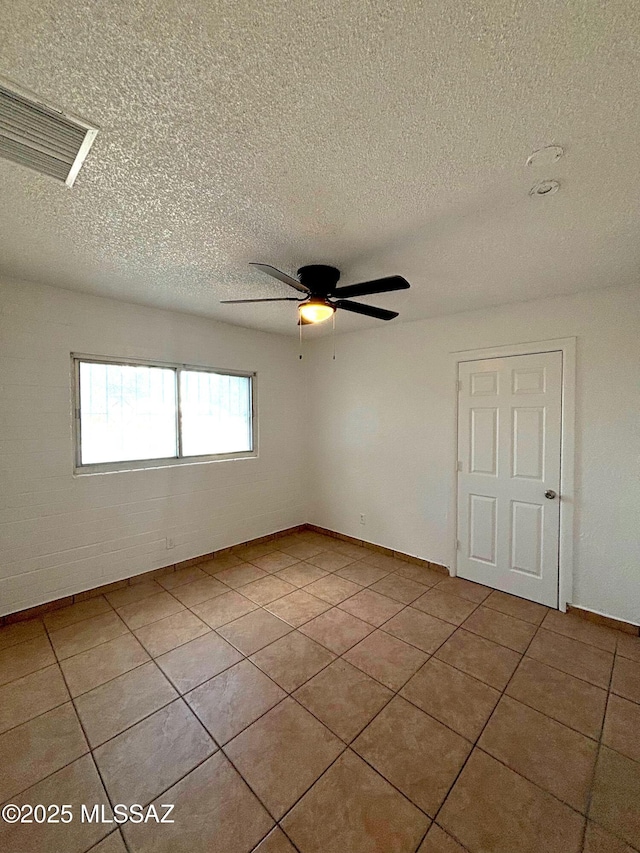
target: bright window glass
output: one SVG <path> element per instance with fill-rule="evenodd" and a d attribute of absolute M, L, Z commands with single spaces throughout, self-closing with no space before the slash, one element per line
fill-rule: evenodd
<path fill-rule="evenodd" d="M 75 357 L 77 382 L 76 465 L 89 470 L 119 470 L 120 463 L 131 463 L 133 467 L 151 467 L 155 459 L 171 464 L 184 458 L 244 455 L 253 453 L 252 375 L 230 375 L 211 370 L 150 363 L 128 364 Z"/>
<path fill-rule="evenodd" d="M 80 362 L 80 401 L 81 465 L 102 463 L 177 457 L 175 371 L 167 368 L 86 362 Z"/>
<path fill-rule="evenodd" d="M 252 422 L 251 377 L 230 375 L 183 369 L 180 373 L 182 456 L 196 456 L 248 452 L 252 450 Z"/>

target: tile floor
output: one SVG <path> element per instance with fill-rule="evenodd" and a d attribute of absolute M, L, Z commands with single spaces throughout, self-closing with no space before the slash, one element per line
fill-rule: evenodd
<path fill-rule="evenodd" d="M 9 853 L 52 851 L 235 853 L 623 853 L 640 850 L 640 639 L 314 533 L 302 533 L 142 582 L 0 630 L 0 803 L 72 804 L 76 817 L 70 824 L 0 824 L 0 849 Z M 103 805 L 108 818 L 113 804 L 175 804 L 173 824 L 101 824 L 80 822 L 80 803 Z"/>

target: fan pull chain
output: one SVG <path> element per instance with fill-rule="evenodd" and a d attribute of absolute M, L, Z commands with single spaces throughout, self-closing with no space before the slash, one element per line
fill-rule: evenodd
<path fill-rule="evenodd" d="M 336 349 L 335 338 L 336 316 L 336 312 L 334 311 L 332 318 L 332 331 L 333 353 L 333 360 L 336 361 Z"/>
<path fill-rule="evenodd" d="M 299 359 L 301 360 L 303 359 L 302 344 L 302 323 L 299 319 L 299 348 L 300 346 Z"/>

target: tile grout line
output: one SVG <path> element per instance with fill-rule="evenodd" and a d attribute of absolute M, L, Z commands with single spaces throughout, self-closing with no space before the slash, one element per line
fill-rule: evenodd
<path fill-rule="evenodd" d="M 411 606 L 414 602 L 410 602 L 406 604 L 405 604 L 402 602 L 396 602 L 402 604 L 403 604 L 403 606 L 399 612 L 393 616 L 389 617 L 389 619 L 384 622 L 380 625 L 373 625 L 370 623 L 368 624 L 372 625 L 372 630 L 370 633 L 374 633 L 377 630 L 384 630 L 383 626 L 389 621 L 394 618 L 395 615 L 398 615 L 403 612 L 406 608 Z M 407 680 L 396 690 L 393 689 L 388 687 L 388 685 L 383 685 L 385 688 L 391 690 L 392 695 L 388 701 L 378 713 L 382 713 L 381 712 L 396 695 L 399 695 L 400 692 L 406 684 L 415 674 L 414 672 L 414 674 L 409 676 Z M 197 715 L 193 709 L 188 704 L 188 702 L 186 702 L 185 695 L 179 691 L 178 690 L 178 694 L 179 696 L 191 711 L 198 719 L 201 724 L 203 724 L 202 723 L 197 716 Z M 354 742 L 361 732 L 358 732 L 351 740 L 347 745 L 346 743 L 345 749 L 342 750 L 340 754 L 336 759 L 343 755 L 346 749 L 351 749 L 351 748 L 350 744 Z M 326 666 L 329 666 L 336 660 L 344 659 L 344 655 L 354 647 L 352 645 L 351 647 L 343 652 L 333 660 L 329 662 Z M 325 602 L 327 601 L 323 602 L 330 605 L 329 606 L 325 612 L 329 612 L 332 609 L 342 609 L 338 606 L 343 602 L 339 602 L 338 605 L 335 605 L 330 602 Z M 369 588 L 377 583 L 377 581 L 374 581 L 374 583 L 364 587 L 359 590 L 355 593 L 353 593 L 353 596 L 350 596 L 346 599 L 342 600 L 348 600 L 348 598 L 355 596 L 364 590 Z M 286 620 L 282 620 L 292 628 L 292 631 L 289 632 L 289 634 L 293 632 L 294 631 L 296 631 L 306 623 L 301 623 L 301 625 L 295 626 L 291 626 L 290 623 L 286 623 Z M 528 645 L 530 645 L 530 644 L 541 629 L 542 625 L 538 625 L 534 634 L 529 644 Z M 501 694 L 501 696 L 504 695 L 508 685 L 513 677 L 513 676 L 517 670 L 517 666 L 516 669 L 507 683 Z M 458 629 L 464 626 L 464 623 L 460 623 L 462 624 L 455 626 L 453 631 L 450 636 L 453 636 Z M 431 654 L 430 653 L 427 659 L 428 661 L 431 657 L 435 656 L 436 653 L 440 647 L 439 645 L 438 649 L 434 650 Z M 294 697 L 292 695 L 289 691 L 285 690 L 285 693 L 292 698 L 297 702 L 298 700 Z M 428 592 L 430 588 L 431 589 L 432 589 L 439 584 L 436 584 L 432 586 L 426 586 L 425 592 Z M 264 605 L 259 605 L 256 608 L 256 609 L 260 608 L 270 613 Z M 279 639 L 282 639 L 280 638 L 276 639 L 278 640 L 275 640 L 263 647 L 261 648 L 266 648 L 273 643 L 278 642 Z M 329 572 L 327 576 L 335 575 L 337 571 L 338 571 L 342 570 L 340 569 L 336 570 L 332 571 L 334 572 Z M 478 602 L 475 607 L 473 612 L 485 602 Z M 364 674 L 373 679 L 375 681 L 380 684 L 383 682 L 378 682 L 378 680 L 372 676 L 371 676 L 367 673 Z M 355 560 L 348 564 L 347 565 L 345 568 L 349 566 L 349 565 L 353 565 L 358 562 L 360 562 L 357 560 Z M 249 656 L 248 655 L 244 655 L 244 653 L 240 653 L 243 655 L 243 660 L 249 660 Z M 524 653 L 520 653 L 520 659 L 521 661 L 524 657 L 526 653 L 526 649 Z M 323 668 L 313 675 L 313 676 L 310 677 L 313 678 L 322 671 L 322 669 L 326 668 L 327 667 L 323 667 Z M 392 571 L 390 572 L 388 572 L 387 575 L 386 575 L 382 577 L 387 577 L 391 575 L 396 573 Z M 129 626 L 126 626 L 128 630 L 129 634 L 130 632 L 134 637 L 132 629 L 129 628 Z M 183 605 L 188 612 L 192 612 L 190 607 L 187 607 Z M 446 643 L 449 638 L 448 636 L 441 644 L 441 645 L 445 645 L 443 644 Z M 373 720 L 370 721 L 364 726 L 362 730 L 368 726 Z M 173 648 L 178 648 L 185 644 L 186 643 L 182 643 L 175 647 Z M 398 792 L 406 799 L 408 799 L 402 792 Z M 269 576 L 273 577 L 275 573 L 268 573 Z M 391 598 L 391 596 L 385 596 L 391 600 L 396 601 L 396 600 Z M 206 682 L 211 679 L 205 679 L 205 681 L 200 683 L 202 684 L 206 683 Z M 234 591 L 238 591 L 242 589 L 240 588 L 235 589 L 231 588 Z M 418 608 L 412 608 L 415 610 L 419 612 L 423 612 L 424 611 L 419 611 Z M 196 617 L 197 618 L 201 619 L 202 618 L 197 615 L 199 614 L 194 614 Z M 447 623 L 445 624 L 452 624 L 447 622 L 446 621 L 446 620 L 439 620 Z M 204 623 L 208 625 L 206 626 L 211 629 L 211 627 L 208 623 Z M 242 774 L 239 775 L 241 776 L 247 785 L 246 781 L 242 775 Z M 306 587 L 297 587 L 297 589 L 303 589 Z M 419 650 L 426 654 L 428 654 L 422 649 L 421 649 Z M 57 664 L 60 669 L 60 661 L 58 661 Z M 467 676 L 472 677 L 469 673 L 465 673 Z M 295 688 L 295 690 L 300 689 L 298 688 L 302 685 L 297 685 L 299 686 Z M 440 619 L 439 618 L 439 617 L 432 616 L 432 618 Z M 45 629 L 47 632 L 47 636 L 48 634 L 48 630 L 45 625 Z M 171 595 L 171 591 L 169 590 L 164 590 L 170 593 Z M 317 617 L 312 617 L 312 619 L 306 621 L 313 621 L 311 620 Z M 314 642 L 318 642 L 312 639 L 314 638 L 309 638 Z M 215 739 L 212 739 L 214 743 L 215 745 L 216 743 Z M 448 794 L 447 792 L 447 796 L 448 796 L 451 790 L 451 788 L 450 788 Z M 303 682 L 303 684 L 310 680 L 311 679 L 307 679 L 307 681 Z M 373 771 L 377 773 L 379 772 L 374 769 L 376 768 L 372 768 L 375 770 Z M 510 616 L 510 614 L 504 614 L 502 615 Z M 527 622 L 527 620 L 521 620 L 519 621 Z M 352 664 L 350 665 L 355 666 L 359 669 L 355 664 Z M 472 747 L 472 752 L 475 745 L 475 743 Z M 509 617 L 517 619 L 519 617 Z M 310 713 L 308 709 L 305 708 L 306 711 Z M 591 644 L 587 642 L 586 645 L 591 645 Z M 493 640 L 489 641 L 495 643 L 495 641 Z M 355 642 L 354 646 L 359 644 Z M 497 643 L 499 644 L 496 644 L 501 646 L 503 644 Z M 479 739 L 480 735 L 481 737 L 482 731 L 478 737 Z M 90 751 L 93 752 L 93 751 L 90 746 Z M 267 673 L 264 674 L 268 677 L 269 677 Z M 244 727 L 246 728 L 241 731 L 245 731 L 247 727 Z M 446 796 L 444 802 L 443 800 L 443 805 L 446 800 Z M 113 607 L 111 608 L 115 610 L 112 605 L 109 606 Z M 216 629 L 212 629 L 215 633 Z M 155 663 L 156 661 L 154 660 L 156 659 L 152 657 Z M 423 667 L 419 667 L 418 671 Z M 174 683 L 169 679 L 170 683 Z M 216 626 L 219 627 L 223 627 L 221 624 L 220 626 Z M 355 750 L 352 750 L 356 755 Z M 456 780 L 457 782 L 457 780 L 458 779 L 454 780 L 454 785 Z M 383 595 L 385 594 L 383 593 L 378 593 Z M 342 611 L 347 613 L 349 612 L 347 611 Z M 576 639 L 574 638 L 570 637 L 570 639 Z M 191 688 L 192 690 L 197 688 L 193 687 L 195 688 Z M 178 701 L 175 699 L 171 701 Z M 198 605 L 199 604 L 203 602 L 198 602 Z M 163 618 L 169 618 L 167 617 L 160 617 Z M 146 623 L 149 624 L 155 624 L 153 623 Z M 293 806 L 288 810 L 290 811 Z M 272 829 L 268 831 L 270 832 L 273 830 Z M 380 578 L 381 581 L 384 578 Z M 275 613 L 270 615 L 274 615 L 275 617 Z M 427 614 L 427 615 L 431 616 L 431 614 Z M 332 652 L 330 653 L 334 654 L 336 653 Z M 451 667 L 451 663 L 446 665 L 450 665 Z M 163 673 L 164 676 L 167 677 L 167 676 Z M 222 673 L 218 673 L 215 675 L 217 675 Z M 213 678 L 217 676 L 212 676 L 212 678 Z M 610 678 L 610 684 L 611 682 L 611 676 Z M 480 679 L 476 679 L 476 680 L 480 681 Z M 196 685 L 196 687 L 198 686 L 202 686 L 200 685 Z M 601 732 L 601 738 L 602 736 L 602 730 Z M 177 784 L 175 781 L 173 784 Z M 319 645 L 322 646 L 321 642 Z M 422 713 L 427 713 L 427 712 L 422 711 L 424 712 Z M 490 719 L 492 715 L 491 714 L 489 719 Z M 481 637 L 482 637 L 482 635 L 478 635 Z M 408 645 L 413 645 L 409 643 Z M 497 704 L 496 702 L 496 708 L 497 706 L 498 702 Z M 427 714 L 427 716 L 431 716 L 428 714 Z M 324 725 L 321 720 L 322 725 Z M 309 582 L 312 583 L 313 583 L 313 581 Z M 197 604 L 195 605 L 192 606 L 197 606 Z M 158 621 L 162 621 L 160 620 L 155 620 Z M 223 623 L 226 624 L 230 624 L 228 623 Z M 485 639 L 489 639 L 487 638 L 482 638 Z M 409 802 L 412 802 L 410 799 Z M 290 594 L 292 593 L 288 593 L 286 594 Z M 421 593 L 421 595 L 423 594 L 425 593 Z M 414 599 L 414 601 L 416 600 L 418 599 Z M 91 618 L 93 617 L 89 617 L 87 618 Z M 281 617 L 277 617 L 275 618 L 279 618 Z M 232 620 L 230 621 L 234 621 L 236 620 Z M 142 626 L 140 627 L 144 627 L 146 626 Z M 545 630 L 549 630 L 551 629 L 547 629 Z M 405 641 L 403 640 L 403 642 L 407 642 Z M 419 647 L 415 647 L 413 648 L 417 648 Z M 158 666 L 157 663 L 156 664 L 156 666 Z M 66 680 L 65 678 L 65 682 L 66 684 Z M 486 682 L 482 682 L 480 683 L 484 683 Z M 68 686 L 67 684 L 67 688 L 68 690 Z M 407 700 L 405 701 L 409 701 L 411 700 Z M 298 704 L 302 704 L 300 703 L 298 702 Z M 75 704 L 74 702 L 74 706 L 75 708 Z M 314 715 L 312 714 L 312 716 L 316 716 Z M 191 769 L 195 769 L 195 767 Z M 324 775 L 324 773 L 320 775 Z M 106 787 L 105 785 L 105 789 L 106 791 Z M 546 789 L 542 789 L 540 790 L 544 790 Z M 547 792 L 545 793 L 549 793 L 551 792 Z M 299 562 L 303 562 L 303 559 L 302 561 Z M 309 584 L 305 585 L 308 586 Z M 175 599 L 178 600 L 179 602 L 179 599 Z M 584 641 L 580 641 L 583 642 L 584 644 Z M 528 646 L 527 645 L 527 650 L 528 648 Z M 172 649 L 173 650 L 168 650 L 170 651 L 174 650 Z M 249 661 L 252 663 L 254 662 Z M 349 661 L 346 662 L 350 663 Z M 232 666 L 235 665 L 234 663 Z M 284 701 L 284 698 L 283 700 L 280 701 Z M 267 712 L 264 713 L 268 713 L 268 710 Z M 234 737 L 237 736 L 236 734 Z M 362 758 L 361 756 L 358 757 Z M 395 786 L 391 786 L 394 787 L 395 789 Z M 160 795 L 157 796 L 161 796 L 161 793 Z M 288 811 L 287 813 L 284 814 L 288 814 Z M 240 594 L 242 594 L 241 591 Z M 174 598 L 176 597 L 174 596 L 173 596 Z M 180 602 L 181 604 L 183 603 L 181 602 Z M 209 631 L 206 632 L 209 633 Z M 139 639 L 138 642 L 140 642 Z M 253 664 L 254 666 L 256 665 L 254 664 Z M 455 665 L 454 668 L 456 668 Z M 280 687 L 280 685 L 277 686 Z M 155 713 L 155 712 L 156 711 L 152 712 Z M 376 717 L 372 718 L 375 719 L 375 718 Z M 340 740 L 342 740 L 341 737 Z M 342 741 L 343 743 L 345 742 L 343 741 Z M 223 750 L 222 750 L 223 752 L 225 751 Z M 312 783 L 315 784 L 315 783 L 316 782 Z M 313 787 L 313 786 L 314 785 L 310 786 Z M 301 795 L 304 796 L 304 795 L 305 794 Z M 308 593 L 311 594 L 313 593 Z M 205 620 L 200 620 L 203 621 Z M 78 623 L 73 623 L 76 624 Z M 532 623 L 527 623 L 530 624 Z M 125 635 L 120 635 L 123 636 Z M 200 635 L 203 636 L 205 635 Z M 302 635 L 305 636 L 307 635 Z M 393 636 L 395 635 L 390 635 Z M 401 638 L 396 638 L 399 639 Z M 191 641 L 186 641 L 189 642 Z M 510 647 L 505 647 L 508 648 Z M 55 649 L 54 652 L 55 654 Z M 89 650 L 84 650 L 87 651 Z M 259 651 L 261 650 L 256 650 Z M 77 653 L 80 654 L 82 653 Z M 222 672 L 225 670 L 221 671 Z M 64 678 L 64 673 L 63 676 Z M 591 682 L 586 682 L 589 683 Z M 191 691 L 186 691 L 189 692 Z M 73 703 L 73 698 L 72 701 Z M 527 703 L 522 703 L 525 704 Z M 421 710 L 423 709 L 418 709 Z M 560 721 L 555 721 L 558 722 Z M 251 725 L 253 724 L 248 724 Z M 445 725 L 447 724 L 442 724 Z M 238 733 L 239 734 L 242 732 Z M 466 765 L 466 760 L 465 763 Z M 364 762 L 367 763 L 369 762 Z M 195 765 L 198 766 L 200 765 Z M 327 770 L 329 769 L 328 767 Z M 184 774 L 187 775 L 189 774 Z M 377 774 L 380 775 L 382 774 Z M 320 778 L 322 777 L 317 777 Z M 387 781 L 389 780 L 384 780 Z M 38 783 L 33 783 L 36 784 Z M 435 818 L 434 821 L 435 823 Z"/>
<path fill-rule="evenodd" d="M 359 730 L 356 734 L 351 740 L 350 742 L 346 742 L 339 736 L 334 732 L 321 720 L 309 709 L 304 706 L 293 694 L 297 689 L 305 684 L 317 675 L 322 671 L 327 668 L 337 660 L 342 660 L 342 655 L 335 657 L 335 659 L 331 661 L 324 667 L 304 682 L 303 681 L 303 685 L 296 687 L 294 691 L 290 693 L 286 690 L 287 695 L 277 703 L 258 717 L 258 718 L 250 723 L 246 726 L 232 738 L 231 738 L 222 746 L 219 747 L 225 756 L 230 762 L 234 768 L 239 774 L 243 780 L 249 787 L 253 791 L 254 795 L 255 793 L 249 784 L 249 782 L 245 778 L 238 768 L 233 763 L 227 754 L 225 750 L 225 746 L 232 742 L 236 737 L 238 737 L 249 728 L 256 722 L 267 714 L 276 707 L 283 702 L 288 698 L 289 698 L 296 702 L 304 711 L 308 713 L 316 719 L 318 723 L 328 730 L 343 744 L 344 748 L 340 752 L 338 756 L 327 767 L 309 786 L 294 802 L 286 811 L 281 818 L 277 820 L 277 824 L 286 835 L 285 831 L 281 825 L 281 821 L 288 815 L 297 804 L 311 789 L 325 774 L 336 761 L 348 750 L 352 752 L 361 760 L 365 763 L 378 775 L 388 784 L 396 790 L 400 796 L 416 808 L 422 813 L 429 817 L 423 810 L 416 806 L 412 801 L 408 799 L 405 794 L 400 791 L 396 786 L 384 777 L 363 758 L 356 751 L 351 748 L 351 744 L 364 730 L 378 715 L 392 700 L 398 693 L 389 689 L 391 688 L 385 688 L 390 690 L 391 695 L 382 708 L 375 714 L 373 718 L 364 724 L 361 730 Z M 273 645 L 273 643 L 278 642 L 279 639 L 283 639 L 281 637 L 263 647 L 255 652 L 252 652 L 252 654 L 255 654 L 263 649 L 268 647 L 269 645 Z M 410 605 L 405 605 L 398 613 L 393 615 L 398 615 L 400 613 Z M 328 608 L 326 612 L 332 609 L 336 609 L 336 605 Z M 292 626 L 292 630 L 289 634 L 295 631 L 299 629 Z M 249 656 L 246 656 L 245 659 L 252 663 L 249 658 Z M 311 617 L 313 618 L 307 621 L 313 621 L 311 620 L 318 617 Z M 303 623 L 297 627 L 302 627 L 302 625 L 307 623 Z M 351 649 L 347 649 L 343 654 L 344 654 Z M 271 813 L 267 808 L 267 812 L 271 815 Z M 265 606 L 260 609 L 266 610 Z M 277 685 L 277 682 L 273 682 L 279 687 L 281 685 Z M 442 642 L 445 643 L 448 637 Z M 374 631 L 377 629 L 373 625 Z M 267 673 L 263 673 L 268 677 L 269 677 Z M 359 593 L 354 593 L 355 596 Z M 389 619 L 395 618 L 393 616 Z M 262 802 L 259 797 L 257 798 Z M 353 644 L 357 646 L 357 643 Z M 387 685 L 381 685 L 385 687 Z M 265 612 L 270 612 L 269 610 Z M 270 615 L 275 615 L 274 613 Z M 284 619 L 280 621 L 285 621 Z M 252 664 L 255 666 L 257 664 Z M 366 675 L 368 673 L 363 673 Z M 272 681 L 274 679 L 269 679 Z M 338 571 L 340 570 L 335 570 Z M 347 611 L 342 611 L 345 612 Z M 347 614 L 350 615 L 352 614 Z M 280 617 L 275 617 L 278 618 Z M 290 623 L 285 623 L 288 624 Z M 370 624 L 372 623 L 367 623 Z M 288 635 L 283 635 L 286 636 Z M 305 636 L 307 635 L 302 635 Z M 313 638 L 308 638 L 311 639 Z M 378 683 L 380 682 L 375 682 Z M 214 741 L 215 743 L 215 738 Z M 288 839 L 288 834 L 287 837 Z"/>
<path fill-rule="evenodd" d="M 113 803 L 105 782 L 103 778 L 94 755 L 92 747 L 83 723 L 73 698 L 65 675 L 59 661 L 58 664 L 61 674 L 66 686 L 75 715 L 77 721 L 83 734 L 88 750 L 86 754 L 90 755 L 92 764 L 97 774 L 102 787 L 112 811 L 113 813 Z M 45 623 L 45 630 L 51 642 L 48 628 Z M 74 759 L 74 761 L 68 762 L 65 767 L 69 766 L 79 759 Z M 51 776 L 65 768 L 60 768 L 49 775 Z M 40 780 L 33 784 L 41 784 L 39 783 L 45 780 Z M 129 850 L 128 844 L 126 845 L 127 852 Z M 104 839 L 105 835 L 100 841 Z M 25 791 L 29 790 L 28 787 Z"/>
<path fill-rule="evenodd" d="M 586 835 L 591 807 L 595 782 L 600 755 L 602 751 L 604 728 L 605 727 L 611 692 L 617 656 L 617 642 L 610 673 L 604 712 L 597 745 L 596 757 L 591 775 L 587 804 L 587 821 L 584 828 L 582 843 L 582 851 L 586 842 Z M 621 841 L 625 841 L 608 828 L 603 828 Z M 602 826 L 597 821 L 593 821 L 599 826 Z"/>
<path fill-rule="evenodd" d="M 469 760 L 476 749 L 482 749 L 478 745 L 479 740 L 493 717 L 504 694 L 520 664 L 514 668 L 512 673 L 504 687 L 500 692 L 500 696 L 477 737 L 473 743 L 470 751 L 443 799 L 441 804 L 433 818 L 433 822 L 437 824 L 437 819 L 452 792 Z M 531 638 L 525 650 L 521 655 L 520 660 L 524 659 L 525 655 L 534 639 L 540 629 L 540 625 Z M 544 789 L 527 779 L 530 784 L 534 784 L 537 789 L 544 791 Z M 518 773 L 511 768 L 507 768 L 513 772 L 517 773 L 521 778 L 526 779 L 522 774 Z M 545 792 L 556 799 L 549 791 Z M 504 762 L 500 762 L 503 766 L 508 767 Z M 445 831 L 441 825 L 436 824 Z M 457 836 L 454 840 L 458 841 Z"/>

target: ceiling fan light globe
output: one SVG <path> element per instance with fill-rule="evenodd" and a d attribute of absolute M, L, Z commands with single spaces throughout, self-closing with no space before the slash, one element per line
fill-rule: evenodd
<path fill-rule="evenodd" d="M 335 313 L 335 307 L 325 301 L 318 300 L 306 302 L 299 306 L 299 312 L 302 319 L 308 323 L 320 323 L 329 319 Z"/>

